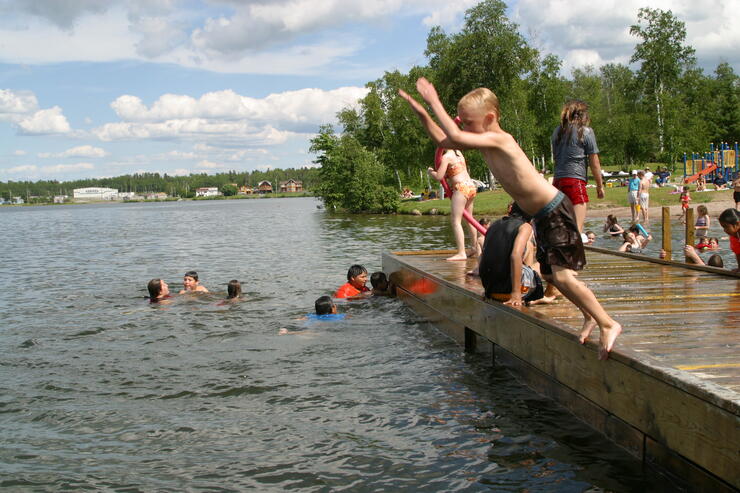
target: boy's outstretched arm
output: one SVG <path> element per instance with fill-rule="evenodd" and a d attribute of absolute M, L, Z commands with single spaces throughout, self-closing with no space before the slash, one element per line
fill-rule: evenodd
<path fill-rule="evenodd" d="M 437 125 L 422 105 L 407 93 L 400 88 L 397 93 L 408 102 L 414 112 L 416 113 L 425 129 L 437 146 L 439 146 L 446 138 L 444 131 Z"/>

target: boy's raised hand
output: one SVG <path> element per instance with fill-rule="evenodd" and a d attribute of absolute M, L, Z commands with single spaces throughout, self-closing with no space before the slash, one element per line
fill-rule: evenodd
<path fill-rule="evenodd" d="M 399 88 L 398 93 L 403 99 L 405 99 L 415 112 L 420 113 L 426 113 L 426 111 L 422 105 L 415 99 L 403 90 Z"/>
<path fill-rule="evenodd" d="M 426 102 L 431 104 L 432 100 L 433 101 L 439 100 L 436 90 L 431 82 L 422 77 L 417 80 L 416 86 L 418 91 L 423 98 Z"/>

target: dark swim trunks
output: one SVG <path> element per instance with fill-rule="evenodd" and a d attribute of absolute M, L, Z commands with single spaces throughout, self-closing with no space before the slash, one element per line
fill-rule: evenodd
<path fill-rule="evenodd" d="M 740 192 L 736 191 L 734 191 L 733 194 L 734 201 L 737 203 L 740 202 Z"/>
<path fill-rule="evenodd" d="M 552 265 L 556 265 L 573 270 L 582 270 L 586 264 L 585 252 L 576 221 L 572 202 L 560 191 L 557 196 L 546 206 L 534 216 L 537 246 L 537 259 L 540 264 L 540 270 L 543 275 L 550 275 L 552 271 Z"/>

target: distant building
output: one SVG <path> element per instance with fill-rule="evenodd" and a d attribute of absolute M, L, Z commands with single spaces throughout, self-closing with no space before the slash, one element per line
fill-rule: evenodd
<path fill-rule="evenodd" d="M 74 199 L 83 201 L 88 200 L 118 200 L 118 190 L 110 188 L 89 187 L 87 188 L 73 189 L 73 195 Z"/>
<path fill-rule="evenodd" d="M 202 187 L 196 189 L 196 197 L 209 197 L 222 195 L 217 187 Z"/>
<path fill-rule="evenodd" d="M 251 187 L 249 187 L 245 185 L 240 186 L 242 187 L 238 187 L 238 194 L 245 195 L 250 195 L 254 193 L 256 191 Z"/>
<path fill-rule="evenodd" d="M 168 194 L 164 192 L 156 192 L 154 193 L 149 193 L 145 194 L 145 199 L 150 200 L 165 200 L 168 198 Z"/>
<path fill-rule="evenodd" d="M 63 203 L 69 199 L 68 195 L 55 195 L 53 198 L 53 203 Z"/>
<path fill-rule="evenodd" d="M 18 196 L 19 197 L 13 197 L 11 202 L 14 204 L 21 205 L 19 204 L 24 204 L 24 201 L 22 197 Z"/>
<path fill-rule="evenodd" d="M 302 182 L 291 179 L 287 180 L 289 181 L 280 182 L 280 192 L 303 192 Z"/>
<path fill-rule="evenodd" d="M 119 192 L 118 196 L 120 200 L 139 200 L 144 198 L 138 195 L 134 192 Z"/>
<path fill-rule="evenodd" d="M 271 183 L 268 181 L 263 181 L 258 184 L 257 188 L 259 193 L 272 193 L 273 189 Z"/>

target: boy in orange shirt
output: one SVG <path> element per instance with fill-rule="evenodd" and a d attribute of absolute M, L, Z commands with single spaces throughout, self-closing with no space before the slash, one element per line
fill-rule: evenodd
<path fill-rule="evenodd" d="M 365 285 L 368 279 L 368 271 L 361 265 L 355 264 L 350 267 L 347 273 L 347 278 L 348 282 L 341 286 L 334 295 L 335 298 L 348 298 L 357 296 L 370 291 Z"/>
<path fill-rule="evenodd" d="M 434 122 L 423 106 L 402 90 L 398 92 L 410 105 L 437 146 L 456 149 L 479 149 L 492 173 L 510 196 L 528 214 L 534 217 L 538 246 L 537 256 L 544 277 L 551 282 L 572 302 L 580 309 L 584 316 L 584 323 L 580 335 L 581 343 L 585 341 L 597 324 L 600 328 L 599 359 L 606 359 L 622 329 L 621 325 L 610 317 L 587 286 L 576 278 L 575 271 L 582 269 L 585 264 L 585 255 L 571 201 L 549 183 L 540 175 L 511 135 L 503 131 L 499 124 L 500 109 L 498 99 L 493 92 L 485 88 L 475 89 L 463 97 L 458 104 L 458 114 L 466 130 L 461 130 L 445 110 L 433 85 L 423 77 L 416 84 L 417 89 L 439 119 L 440 125 Z"/>

